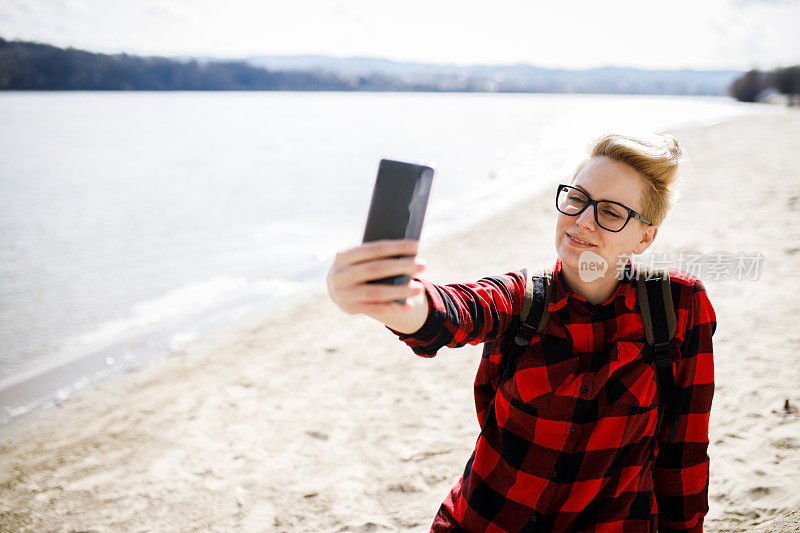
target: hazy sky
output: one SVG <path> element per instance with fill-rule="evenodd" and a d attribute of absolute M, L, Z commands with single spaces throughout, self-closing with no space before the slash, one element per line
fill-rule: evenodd
<path fill-rule="evenodd" d="M 225 57 L 314 54 L 344 57 L 364 56 L 421 62 L 471 64 L 479 63 L 506 64 L 521 62 L 550 67 L 576 68 L 609 65 L 655 68 L 748 69 L 800 63 L 800 0 L 678 0 L 655 2 L 641 0 L 607 1 L 588 0 L 539 2 L 531 0 L 409 0 L 390 2 L 379 0 L 230 0 L 0 0 L 0 37 L 33 40 L 103 52 L 123 52 L 152 55 L 211 55 Z"/>

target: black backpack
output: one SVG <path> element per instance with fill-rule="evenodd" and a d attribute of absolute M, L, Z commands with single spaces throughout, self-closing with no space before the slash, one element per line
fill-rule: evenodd
<path fill-rule="evenodd" d="M 650 357 L 655 359 L 660 405 L 664 407 L 664 412 L 669 428 L 669 441 L 675 440 L 680 412 L 680 404 L 671 364 L 672 358 L 669 348 L 669 343 L 676 333 L 677 321 L 668 271 L 647 269 L 637 266 L 635 270 L 635 279 L 640 310 Z M 500 374 L 500 382 L 504 381 L 517 358 L 522 354 L 534 335 L 544 330 L 550 316 L 547 304 L 550 299 L 552 271 L 544 270 L 528 277 L 527 269 L 523 271 L 526 277 L 525 295 L 519 317 L 515 317 L 510 327 L 512 341 L 506 357 L 501 361 Z"/>

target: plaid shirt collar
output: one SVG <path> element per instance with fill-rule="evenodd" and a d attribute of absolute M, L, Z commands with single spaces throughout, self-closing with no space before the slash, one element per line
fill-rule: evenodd
<path fill-rule="evenodd" d="M 551 300 L 547 308 L 552 312 L 560 309 L 566 305 L 570 297 L 580 301 L 587 302 L 583 297 L 568 287 L 563 276 L 561 259 L 557 258 L 553 271 L 553 278 L 558 283 L 553 283 Z M 625 267 L 623 278 L 618 284 L 614 293 L 601 305 L 605 305 L 613 301 L 617 298 L 623 298 L 625 305 L 629 310 L 633 310 L 636 302 L 636 292 L 633 288 L 634 282 L 631 275 L 632 263 L 629 259 Z"/>

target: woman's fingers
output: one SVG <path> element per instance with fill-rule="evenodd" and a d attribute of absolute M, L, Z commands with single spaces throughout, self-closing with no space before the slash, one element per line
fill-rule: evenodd
<path fill-rule="evenodd" d="M 382 240 L 370 242 L 340 251 L 336 255 L 335 264 L 339 267 L 345 267 L 367 261 L 383 258 L 406 255 L 416 255 L 418 250 L 419 242 L 415 240 L 404 239 L 402 240 Z"/>
<path fill-rule="evenodd" d="M 341 272 L 341 279 L 342 283 L 357 284 L 388 277 L 402 275 L 413 276 L 425 269 L 425 260 L 415 257 L 405 257 L 401 258 L 381 259 L 355 264 L 346 269 Z"/>
<path fill-rule="evenodd" d="M 337 303 L 341 309 L 350 314 L 364 313 L 371 314 L 378 311 L 383 312 L 401 312 L 412 307 L 406 304 L 398 304 L 394 301 L 412 298 L 423 292 L 424 288 L 421 283 L 412 280 L 409 284 L 398 286 L 379 284 L 365 284 L 357 285 L 347 290 L 338 292 L 339 298 Z"/>
<path fill-rule="evenodd" d="M 382 303 L 389 302 L 393 300 L 408 298 L 420 293 L 422 289 L 417 285 L 413 286 L 409 284 L 396 286 L 385 284 L 365 284 L 356 286 L 352 291 L 352 299 L 357 302 L 364 303 Z"/>
<path fill-rule="evenodd" d="M 412 280 L 404 285 L 393 285 L 367 282 L 394 276 L 404 275 L 412 277 L 425 269 L 425 261 L 416 257 L 419 241 L 411 240 L 384 240 L 364 244 L 338 252 L 327 278 L 328 290 L 333 301 L 344 311 L 351 314 L 362 313 L 373 316 L 377 313 L 398 313 L 413 307 L 409 305 L 392 302 L 413 297 L 421 293 L 423 289 L 421 284 Z"/>

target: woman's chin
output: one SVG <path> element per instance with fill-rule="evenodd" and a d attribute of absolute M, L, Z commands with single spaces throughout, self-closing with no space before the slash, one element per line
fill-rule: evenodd
<path fill-rule="evenodd" d="M 579 269 L 580 257 L 580 253 L 570 249 L 562 249 L 561 247 L 557 250 L 557 254 L 563 266 L 561 267 L 576 271 Z"/>
<path fill-rule="evenodd" d="M 600 271 L 604 272 L 615 266 L 609 262 L 607 258 L 599 253 L 597 247 L 592 248 L 578 249 L 568 246 L 562 245 L 557 248 L 557 254 L 561 262 L 563 267 L 578 272 L 587 270 Z"/>

